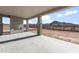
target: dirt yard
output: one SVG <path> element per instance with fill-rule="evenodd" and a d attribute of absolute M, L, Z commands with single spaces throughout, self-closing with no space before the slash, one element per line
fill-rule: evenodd
<path fill-rule="evenodd" d="M 56 38 L 70 42 L 76 43 L 79 44 L 79 32 L 64 31 L 55 30 L 51 30 L 43 29 L 42 32 L 43 35 Z M 36 32 L 36 28 L 34 31 L 34 29 L 32 30 L 31 28 L 31 32 Z"/>

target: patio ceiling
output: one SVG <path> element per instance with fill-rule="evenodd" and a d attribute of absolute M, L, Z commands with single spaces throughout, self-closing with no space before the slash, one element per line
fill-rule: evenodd
<path fill-rule="evenodd" d="M 31 18 L 36 16 L 39 15 L 43 14 L 54 9 L 55 11 L 58 7 L 58 9 L 62 7 L 54 6 L 0 6 L 0 14 L 8 16 L 16 16 L 24 18 Z"/>

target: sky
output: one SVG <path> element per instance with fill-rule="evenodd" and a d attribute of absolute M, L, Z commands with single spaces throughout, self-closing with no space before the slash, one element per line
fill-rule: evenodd
<path fill-rule="evenodd" d="M 78 7 L 74 7 L 69 9 L 63 10 L 53 13 L 52 13 L 45 15 L 42 16 L 42 23 L 45 24 L 50 23 L 54 21 L 65 22 L 70 23 L 79 24 L 79 7 L 77 6 Z M 3 23 L 8 24 L 10 24 L 10 18 L 3 17 Z M 30 19 L 29 22 L 31 24 L 36 24 L 37 22 L 37 18 L 32 18 L 34 19 Z M 22 22 L 25 24 L 26 24 L 26 21 Z"/>
<path fill-rule="evenodd" d="M 4 21 L 1 21 L 5 24 L 10 24 L 10 18 L 8 17 L 3 17 L 2 20 Z"/>

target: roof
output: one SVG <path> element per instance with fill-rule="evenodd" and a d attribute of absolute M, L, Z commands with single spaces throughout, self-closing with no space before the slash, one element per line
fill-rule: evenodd
<path fill-rule="evenodd" d="M 50 11 L 56 8 L 58 8 L 58 6 L 0 6 L 0 14 L 2 14 L 12 16 L 16 16 L 24 18 L 30 18 L 37 15 L 42 14 L 46 12 Z M 61 8 L 60 6 L 59 8 Z"/>

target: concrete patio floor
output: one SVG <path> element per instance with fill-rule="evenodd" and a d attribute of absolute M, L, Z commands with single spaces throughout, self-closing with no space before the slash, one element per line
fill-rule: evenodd
<path fill-rule="evenodd" d="M 36 33 L 26 32 L 20 32 L 22 33 L 17 33 L 13 34 L 5 35 L 0 36 L 0 42 L 3 41 L 10 40 L 18 38 L 31 36 L 36 35 Z"/>
<path fill-rule="evenodd" d="M 79 45 L 72 43 L 64 41 L 58 39 L 52 38 L 42 35 L 41 36 L 37 36 L 28 38 L 21 40 L 11 42 L 0 44 L 0 52 L 7 53 L 66 53 L 64 52 L 69 53 L 78 53 L 79 51 Z M 23 37 L 27 35 L 28 36 L 29 35 L 33 35 L 33 33 L 27 32 L 28 33 L 25 32 L 23 33 L 13 34 L 10 36 L 11 35 L 9 35 L 5 36 L 7 35 L 1 36 L 0 37 L 0 41 L 2 41 L 4 37 L 5 41 L 6 40 L 14 38 L 18 37 L 22 37 L 23 35 Z M 9 39 L 9 36 L 11 37 Z"/>

